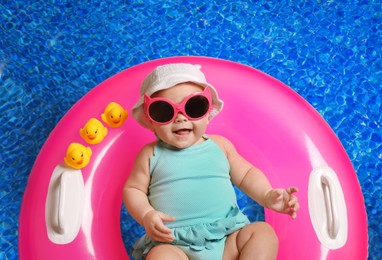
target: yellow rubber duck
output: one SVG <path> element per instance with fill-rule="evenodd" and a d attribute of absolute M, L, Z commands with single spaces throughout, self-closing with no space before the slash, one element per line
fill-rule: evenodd
<path fill-rule="evenodd" d="M 124 124 L 124 123 L 128 116 L 128 113 L 122 106 L 115 102 L 110 102 L 107 106 L 104 111 L 104 112 L 101 116 L 103 121 L 109 126 L 113 128 L 115 128 L 119 127 Z"/>
<path fill-rule="evenodd" d="M 77 143 L 71 143 L 68 147 L 67 149 L 66 156 L 64 159 L 65 164 L 68 166 L 75 169 L 81 169 L 88 165 L 90 158 L 92 154 L 92 151 L 90 147 L 86 147 L 81 144 Z"/>
<path fill-rule="evenodd" d="M 97 144 L 101 142 L 107 134 L 108 132 L 107 128 L 97 119 L 93 118 L 90 118 L 83 128 L 80 129 L 80 134 L 81 136 L 87 143 L 92 144 Z"/>

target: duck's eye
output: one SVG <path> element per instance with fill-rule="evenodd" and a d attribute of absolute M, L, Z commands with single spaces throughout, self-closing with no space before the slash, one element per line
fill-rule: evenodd
<path fill-rule="evenodd" d="M 81 153 L 81 157 L 84 157 L 84 155 L 85 154 Z"/>
<path fill-rule="evenodd" d="M 98 130 L 96 130 L 95 133 L 96 135 L 98 132 Z"/>
<path fill-rule="evenodd" d="M 75 159 L 76 158 L 72 157 L 72 160 L 75 161 Z"/>
<path fill-rule="evenodd" d="M 122 116 L 122 114 L 120 114 L 119 118 L 123 117 Z"/>

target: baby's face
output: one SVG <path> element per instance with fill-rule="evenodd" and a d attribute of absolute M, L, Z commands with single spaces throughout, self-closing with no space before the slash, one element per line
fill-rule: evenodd
<path fill-rule="evenodd" d="M 161 140 L 170 145 L 179 148 L 186 148 L 205 140 L 201 137 L 204 135 L 209 122 L 208 115 L 198 120 L 188 120 L 180 111 L 173 121 L 167 124 L 161 125 L 151 122 L 150 124 L 151 128 Z M 152 97 L 160 97 L 168 99 L 177 104 L 181 102 L 191 94 L 204 91 L 202 87 L 192 83 L 182 83 L 168 89 L 159 91 L 153 94 Z"/>

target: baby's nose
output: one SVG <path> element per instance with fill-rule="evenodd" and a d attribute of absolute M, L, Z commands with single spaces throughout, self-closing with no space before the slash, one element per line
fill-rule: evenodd
<path fill-rule="evenodd" d="M 182 112 L 178 112 L 174 121 L 174 122 L 178 123 L 188 121 L 187 117 L 184 116 Z"/>

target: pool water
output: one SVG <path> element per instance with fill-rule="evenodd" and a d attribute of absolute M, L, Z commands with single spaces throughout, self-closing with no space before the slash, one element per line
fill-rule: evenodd
<path fill-rule="evenodd" d="M 302 1 L 210 1 L 206 4 L 199 1 L 97 1 L 36 1 L 2 0 L 0 4 L 0 120 L 1 124 L 0 159 L 0 259 L 18 259 L 18 220 L 23 192 L 27 184 L 28 176 L 38 152 L 52 129 L 69 108 L 93 87 L 122 70 L 143 62 L 163 57 L 186 55 L 208 56 L 230 60 L 254 67 L 278 79 L 295 90 L 317 109 L 334 130 L 344 146 L 356 170 L 364 195 L 369 227 L 369 259 L 382 259 L 382 160 L 382 56 L 382 1 L 376 1 Z M 261 208 L 246 205 L 246 197 L 239 194 L 239 202 L 254 220 L 264 218 Z M 134 223 L 122 207 L 122 233 L 132 230 L 138 234 L 143 230 Z M 127 248 L 131 247 L 128 237 L 124 236 Z"/>

